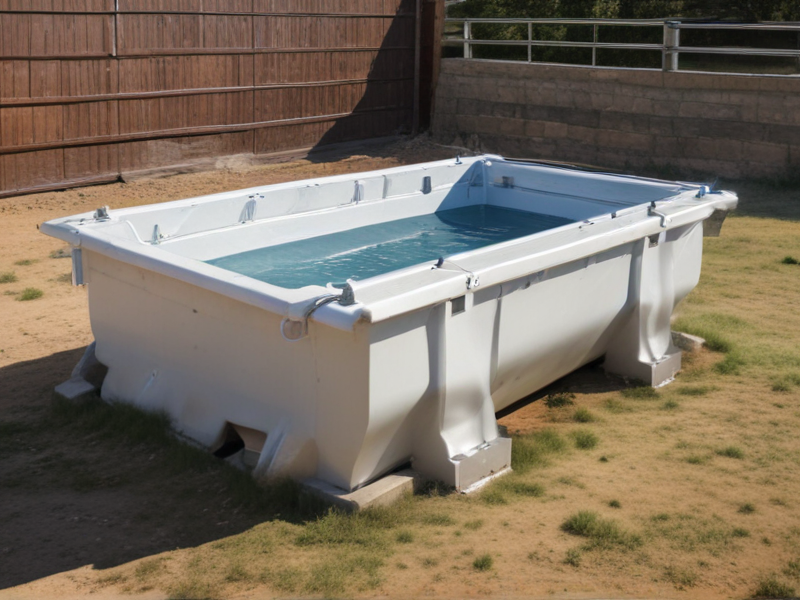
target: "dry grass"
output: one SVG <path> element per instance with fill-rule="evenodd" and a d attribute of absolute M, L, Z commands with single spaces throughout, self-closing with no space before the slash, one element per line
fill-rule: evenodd
<path fill-rule="evenodd" d="M 749 183 L 742 188 L 754 197 L 751 213 L 771 212 L 784 220 L 745 216 L 728 219 L 719 239 L 706 239 L 701 283 L 678 308 L 677 327 L 704 335 L 709 346 L 685 358 L 685 369 L 672 384 L 656 391 L 613 381 L 595 367 L 566 378 L 548 401 L 537 401 L 501 420 L 513 434 L 513 473 L 470 496 L 443 493 L 434 486 L 389 508 L 351 515 L 305 509 L 294 487 L 259 489 L 230 470 L 170 441 L 158 417 L 143 418 L 119 408 L 88 407 L 78 414 L 43 411 L 33 426 L 0 417 L 0 452 L 4 459 L 28 452 L 37 435 L 68 431 L 75 439 L 86 440 L 124 466 L 131 456 L 159 456 L 148 469 L 136 470 L 136 485 L 147 488 L 154 504 L 202 489 L 225 489 L 219 497 L 254 523 L 232 534 L 219 533 L 210 541 L 121 564 L 110 570 L 88 569 L 55 578 L 66 589 L 79 581 L 82 591 L 139 593 L 148 589 L 177 598 L 301 596 L 394 597 L 500 595 L 655 596 L 718 598 L 785 595 L 800 586 L 800 439 L 800 348 L 800 278 L 797 266 L 783 263 L 784 256 L 800 257 L 800 196 L 796 191 Z M 36 495 L 73 488 L 88 496 L 103 492 L 107 483 L 90 463 L 69 469 L 61 464 L 37 484 Z M 185 526 L 223 532 L 218 519 L 193 517 Z M 8 473 L 0 485 L 26 485 L 27 472 Z M 22 436 L 29 441 L 21 448 L 2 442 Z M 155 535 L 146 521 L 140 526 L 146 536 Z M 192 473 L 190 483 L 181 483 L 178 474 Z M 565 418 L 552 420 L 553 411 L 563 411 Z M 185 519 L 177 510 L 171 519 Z"/>

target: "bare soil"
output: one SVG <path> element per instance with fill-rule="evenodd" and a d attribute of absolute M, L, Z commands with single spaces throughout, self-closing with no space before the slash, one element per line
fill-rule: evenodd
<path fill-rule="evenodd" d="M 725 355 L 704 349 L 686 356 L 686 368 L 676 382 L 645 399 L 627 395 L 631 384 L 590 365 L 503 413 L 500 422 L 519 437 L 551 428 L 567 441 L 579 430 L 590 430 L 600 439 L 596 447 L 582 451 L 573 446 L 514 482 L 543 485 L 544 493 L 526 498 L 498 487 L 468 498 L 453 495 L 420 499 L 406 540 L 381 547 L 378 565 L 369 568 L 370 546 L 348 553 L 334 544 L 306 547 L 293 542 L 309 525 L 274 513 L 267 514 L 238 503 L 215 470 L 171 469 L 169 458 L 145 443 L 116 445 L 53 419 L 50 390 L 66 378 L 92 337 L 85 290 L 69 285 L 70 260 L 59 257 L 63 244 L 36 231 L 42 221 L 107 205 L 113 208 L 166 201 L 262 184 L 380 168 L 453 156 L 454 150 L 416 141 L 397 143 L 365 155 L 216 171 L 0 200 L 0 274 L 14 271 L 17 281 L 0 284 L 0 598 L 213 597 L 250 598 L 320 595 L 411 597 L 609 597 L 748 598 L 765 577 L 800 590 L 800 569 L 790 567 L 800 556 L 800 384 L 790 378 L 800 371 L 800 267 L 780 264 L 784 254 L 800 258 L 800 192 L 747 183 L 743 206 L 759 216 L 729 219 L 719 240 L 707 240 L 702 284 L 679 309 L 682 316 L 729 324 L 728 336 L 747 357 L 737 374 L 724 374 L 715 369 Z M 561 522 L 579 510 L 593 510 L 641 539 L 636 549 L 588 548 L 583 540 L 561 530 Z M 574 394 L 573 405 L 551 410 L 541 399 L 560 391 Z M 330 569 L 370 574 L 337 585 Z M 475 557 L 487 553 L 494 564 L 483 572 L 472 565 Z M 31 286 L 44 291 L 41 298 L 20 302 L 20 293 Z M 577 407 L 587 408 L 594 421 L 575 423 Z M 742 450 L 740 459 L 719 453 L 731 445 Z M 783 376 L 789 383 L 775 392 L 774 383 Z M 716 313 L 735 317 L 735 321 L 713 320 Z M 760 218 L 765 211 L 781 219 Z"/>

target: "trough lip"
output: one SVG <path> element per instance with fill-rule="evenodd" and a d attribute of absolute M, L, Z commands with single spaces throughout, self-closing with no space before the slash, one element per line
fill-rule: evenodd
<path fill-rule="evenodd" d="M 141 268 L 165 275 L 286 317 L 295 318 L 319 298 L 332 293 L 331 289 L 321 286 L 308 286 L 296 289 L 283 288 L 171 252 L 157 245 L 115 236 L 107 229 L 124 221 L 125 216 L 210 203 L 265 191 L 299 188 L 325 183 L 345 182 L 447 166 L 467 166 L 478 162 L 496 161 L 506 164 L 539 169 L 567 171 L 581 178 L 642 181 L 679 186 L 683 191 L 657 201 L 657 210 L 671 220 L 669 227 L 662 228 L 660 217 L 650 214 L 648 202 L 632 205 L 588 219 L 448 257 L 460 270 L 431 269 L 431 263 L 424 263 L 350 283 L 357 303 L 347 306 L 334 302 L 321 307 L 312 314 L 311 320 L 342 330 L 352 330 L 358 322 L 374 323 L 458 297 L 470 291 L 469 273 L 478 277 L 482 288 L 521 278 L 557 265 L 581 259 L 673 228 L 700 222 L 717 210 L 730 210 L 736 207 L 736 195 L 729 192 L 715 192 L 698 198 L 702 185 L 609 173 L 599 173 L 562 166 L 510 160 L 494 155 L 481 155 L 358 173 L 354 173 L 262 186 L 157 204 L 113 210 L 109 220 L 95 220 L 93 212 L 51 220 L 41 225 L 41 231 L 71 244 Z"/>

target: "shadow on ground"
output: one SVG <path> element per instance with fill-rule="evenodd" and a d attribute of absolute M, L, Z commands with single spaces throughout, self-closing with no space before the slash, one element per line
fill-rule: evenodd
<path fill-rule="evenodd" d="M 98 402 L 89 410 L 53 405 L 51 398 L 53 386 L 66 379 L 83 352 L 82 348 L 0 368 L 0 490 L 0 590 L 87 565 L 104 569 L 173 549 L 194 546 L 242 532 L 257 523 L 276 518 L 291 519 L 297 515 L 279 515 L 263 502 L 251 479 L 220 461 L 181 443 L 182 451 L 151 432 L 128 435 L 122 426 L 110 426 L 107 421 L 120 420 L 118 410 Z"/>

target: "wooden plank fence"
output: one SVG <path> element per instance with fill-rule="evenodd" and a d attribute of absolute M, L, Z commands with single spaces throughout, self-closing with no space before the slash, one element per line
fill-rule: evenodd
<path fill-rule="evenodd" d="M 118 180 L 120 174 L 187 163 L 197 159 L 240 154 L 266 154 L 384 136 L 411 129 L 416 104 L 421 125 L 428 123 L 443 12 L 440 0 L 420 0 L 421 39 L 417 37 L 417 0 L 0 0 L 0 196 Z M 415 104 L 415 72 L 419 77 Z"/>

